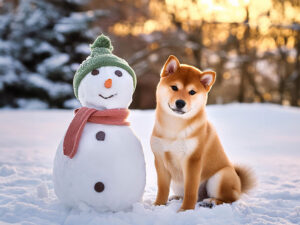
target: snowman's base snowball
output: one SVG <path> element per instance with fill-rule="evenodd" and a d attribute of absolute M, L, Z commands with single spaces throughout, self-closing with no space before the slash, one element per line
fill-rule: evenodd
<path fill-rule="evenodd" d="M 62 143 L 58 147 L 54 163 L 53 175 L 55 192 L 59 199 L 66 205 L 70 207 L 78 207 L 83 204 L 87 205 L 99 211 L 115 211 L 127 209 L 142 199 L 145 185 L 145 163 L 141 144 L 128 126 L 118 126 L 87 123 L 82 134 L 76 155 L 71 159 L 63 154 Z M 100 130 L 105 133 L 105 141 L 96 137 Z"/>

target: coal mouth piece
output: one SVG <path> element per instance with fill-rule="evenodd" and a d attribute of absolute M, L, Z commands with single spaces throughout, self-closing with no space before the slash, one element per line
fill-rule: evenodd
<path fill-rule="evenodd" d="M 114 94 L 106 97 L 100 94 L 99 95 L 100 97 L 104 99 L 108 99 L 113 97 L 117 95 L 118 94 Z"/>

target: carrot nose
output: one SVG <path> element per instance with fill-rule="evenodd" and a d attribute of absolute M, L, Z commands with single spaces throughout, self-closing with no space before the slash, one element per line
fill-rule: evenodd
<path fill-rule="evenodd" d="M 104 84 L 105 87 L 109 89 L 110 87 L 111 89 L 112 83 L 112 79 L 107 79 Z"/>

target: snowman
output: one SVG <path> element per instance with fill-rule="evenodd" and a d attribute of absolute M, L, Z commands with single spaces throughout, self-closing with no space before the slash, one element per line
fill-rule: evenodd
<path fill-rule="evenodd" d="M 84 209 L 91 207 L 98 211 L 115 211 L 127 209 L 134 203 L 142 200 L 145 184 L 145 162 L 141 143 L 130 128 L 126 119 L 128 115 L 128 110 L 136 84 L 136 75 L 126 61 L 112 54 L 113 47 L 108 37 L 100 35 L 91 46 L 91 54 L 80 66 L 75 75 L 73 84 L 75 95 L 83 106 L 75 111 L 75 115 L 67 131 L 56 152 L 53 171 L 54 189 L 57 196 L 65 205 Z"/>

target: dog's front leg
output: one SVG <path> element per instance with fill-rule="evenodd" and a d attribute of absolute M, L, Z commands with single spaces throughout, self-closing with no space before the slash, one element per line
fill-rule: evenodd
<path fill-rule="evenodd" d="M 185 165 L 184 174 L 184 196 L 182 205 L 179 211 L 183 211 L 196 208 L 195 207 L 195 205 L 198 199 L 198 191 L 200 183 L 200 160 L 192 159 L 188 159 Z"/>
<path fill-rule="evenodd" d="M 170 174 L 165 167 L 162 159 L 160 155 L 155 154 L 155 165 L 157 173 L 157 177 L 158 191 L 155 203 L 153 204 L 158 205 L 164 205 L 167 203 L 169 194 L 170 184 L 171 180 L 171 176 Z"/>

